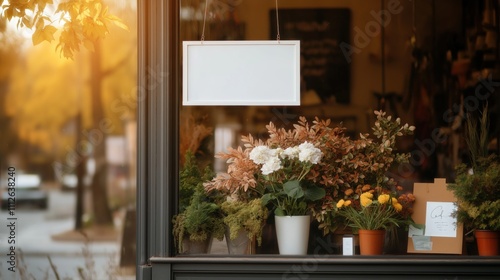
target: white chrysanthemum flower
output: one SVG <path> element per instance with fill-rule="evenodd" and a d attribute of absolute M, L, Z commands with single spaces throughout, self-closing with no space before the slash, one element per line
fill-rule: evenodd
<path fill-rule="evenodd" d="M 283 158 L 285 158 L 285 157 L 290 159 L 294 159 L 299 157 L 300 150 L 298 146 L 294 146 L 296 147 L 290 147 L 285 149 L 283 154 Z"/>
<path fill-rule="evenodd" d="M 257 146 L 252 149 L 252 150 L 249 155 L 250 159 L 256 163 L 257 164 L 264 164 L 268 161 L 271 156 L 272 158 L 273 151 L 266 146 Z"/>
<path fill-rule="evenodd" d="M 315 164 L 319 163 L 323 155 L 322 151 L 314 146 L 313 144 L 306 141 L 300 145 L 299 146 L 299 151 L 300 149 L 299 156 L 299 160 L 302 162 L 310 162 L 314 164 Z"/>
<path fill-rule="evenodd" d="M 267 175 L 272 173 L 282 168 L 281 159 L 280 161 L 279 157 L 272 157 L 265 163 L 264 163 L 261 169 L 263 175 Z"/>

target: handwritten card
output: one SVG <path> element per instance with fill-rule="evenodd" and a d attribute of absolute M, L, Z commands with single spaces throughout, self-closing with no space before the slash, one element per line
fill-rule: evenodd
<path fill-rule="evenodd" d="M 456 205 L 452 202 L 427 202 L 426 209 L 425 236 L 450 237 L 456 237 L 457 235 L 456 218 L 452 217 L 452 213 L 456 210 Z"/>

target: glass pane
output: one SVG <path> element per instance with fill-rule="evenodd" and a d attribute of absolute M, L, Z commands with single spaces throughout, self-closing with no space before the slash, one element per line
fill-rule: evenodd
<path fill-rule="evenodd" d="M 278 32 L 280 40 L 301 40 L 301 106 L 229 106 L 221 107 L 181 106 L 180 156 L 182 168 L 187 150 L 192 152 L 201 171 L 206 167 L 219 176 L 239 175 L 242 190 L 226 181 L 226 190 L 218 190 L 231 199 L 247 200 L 264 197 L 269 188 L 265 183 L 259 191 L 248 194 L 245 190 L 261 183 L 268 179 L 260 168 L 264 162 L 255 165 L 248 174 L 239 173 L 241 166 L 229 163 L 237 160 L 236 155 L 252 163 L 248 155 L 253 147 L 250 142 L 260 140 L 255 146 L 273 143 L 274 147 L 288 148 L 299 144 L 297 139 L 316 139 L 313 131 L 308 138 L 300 134 L 301 116 L 305 117 L 311 127 L 316 117 L 320 120 L 331 120 L 331 129 L 341 126 L 343 141 L 340 149 L 363 142 L 360 133 L 369 133 L 370 143 L 378 142 L 376 121 L 406 128 L 404 124 L 417 125 L 413 135 L 397 135 L 397 142 L 386 142 L 393 150 L 388 153 L 373 150 L 360 152 L 360 148 L 353 148 L 353 156 L 342 159 L 358 166 L 365 164 L 356 155 L 378 158 L 369 164 L 373 169 L 363 169 L 363 176 L 353 175 L 360 170 L 346 168 L 338 170 L 339 175 L 332 180 L 350 177 L 345 174 L 352 171 L 350 179 L 328 183 L 319 170 L 315 181 L 312 175 L 309 180 L 325 189 L 329 202 L 325 203 L 325 197 L 311 204 L 318 204 L 310 230 L 308 253 L 342 254 L 342 237 L 357 232 L 343 229 L 344 224 L 327 221 L 331 217 L 317 214 L 323 210 L 336 208 L 336 202 L 360 190 L 365 185 L 387 189 L 400 186 L 400 195 L 412 192 L 413 182 L 430 182 L 436 177 L 450 177 L 452 166 L 446 159 L 454 156 L 445 151 L 450 147 L 435 140 L 432 135 L 443 125 L 442 116 L 447 106 L 441 107 L 437 104 L 454 93 L 442 82 L 449 77 L 443 61 L 449 48 L 460 49 L 460 43 L 452 40 L 461 34 L 461 20 L 462 8 L 449 1 L 440 2 L 438 10 L 433 1 L 422 1 L 417 4 L 394 1 L 295 1 L 281 1 L 277 12 L 274 1 L 261 0 L 249 1 L 213 1 L 205 8 L 205 1 L 183 0 L 181 10 L 181 40 L 235 40 L 277 40 Z M 263 246 L 252 246 L 246 253 L 278 253 L 274 227 L 274 213 L 279 206 L 266 205 L 269 212 L 263 232 Z M 407 232 L 391 231 L 392 248 L 387 251 L 393 254 L 406 253 Z M 295 136 L 274 133 L 287 140 L 268 142 L 270 121 L 274 127 L 294 130 Z M 333 150 L 323 143 L 313 143 L 325 153 L 323 160 L 331 160 L 332 169 L 339 164 L 332 159 Z M 226 242 L 213 240 L 211 253 L 228 254 Z M 227 197 L 217 197 L 211 192 L 207 198 L 217 209 Z M 409 162 L 403 165 L 391 164 L 396 153 L 403 153 Z M 182 197 L 183 193 L 193 194 L 194 190 L 185 191 L 181 175 L 181 200 L 189 204 L 189 198 Z M 335 230 L 335 234 L 324 235 L 325 224 Z M 207 180 L 199 177 L 209 190 L 212 185 Z M 373 114 L 375 109 L 386 112 L 385 116 Z M 229 149 L 246 148 L 251 147 L 244 153 Z M 339 161 L 352 150 L 346 149 L 344 155 L 337 155 Z M 224 158 L 213 158 L 219 152 L 226 153 Z M 217 211 L 219 222 L 226 214 Z M 395 182 L 387 183 L 386 178 L 393 178 Z M 252 141 L 241 137 L 252 135 Z M 445 10 L 451 11 L 449 16 L 443 15 Z M 421 143 L 432 143 L 424 147 Z M 283 186 L 285 179 L 279 178 Z M 288 190 L 295 190 L 291 184 Z"/>
<path fill-rule="evenodd" d="M 68 278 L 108 279 L 117 277 L 127 269 L 128 276 L 133 277 L 135 270 L 135 254 L 130 251 L 132 259 L 124 257 L 120 252 L 135 249 L 135 227 L 125 229 L 126 213 L 135 206 L 136 135 L 137 81 L 137 14 L 136 1 L 65 1 L 38 1 L 26 9 L 26 2 L 3 0 L 0 12 L 0 188 L 2 195 L 2 219 L 10 224 L 10 228 L 2 226 L 1 235 L 10 237 L 2 240 L 1 249 L 10 254 L 9 264 L 2 267 L 0 279 L 45 279 Z M 132 239 L 121 245 L 124 230 Z"/>

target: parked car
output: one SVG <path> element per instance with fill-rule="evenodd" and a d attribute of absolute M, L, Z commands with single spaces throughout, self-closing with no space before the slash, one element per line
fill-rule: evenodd
<path fill-rule="evenodd" d="M 16 174 L 15 179 L 15 186 L 10 189 L 9 188 L 6 181 L 2 182 L 1 208 L 4 210 L 11 209 L 16 209 L 20 206 L 29 204 L 31 205 L 35 205 L 42 209 L 46 209 L 48 205 L 48 195 L 46 191 L 41 189 L 41 179 L 39 175 L 35 174 Z"/>

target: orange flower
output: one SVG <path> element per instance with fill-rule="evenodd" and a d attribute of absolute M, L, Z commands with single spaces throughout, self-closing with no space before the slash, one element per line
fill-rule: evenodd
<path fill-rule="evenodd" d="M 347 196 L 348 196 L 352 194 L 353 194 L 354 190 L 352 189 L 348 189 L 343 193 Z"/>
<path fill-rule="evenodd" d="M 365 184 L 362 188 L 362 191 L 365 192 L 371 189 L 371 185 L 366 184 L 366 186 Z"/>

